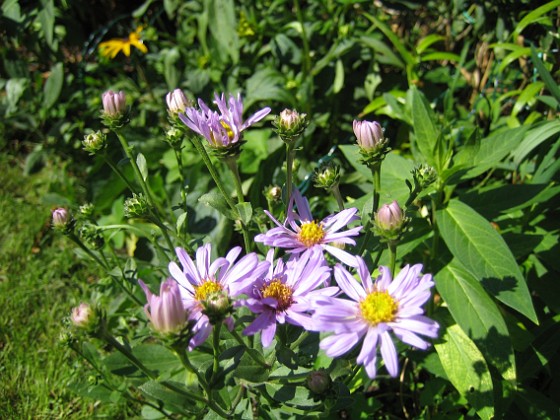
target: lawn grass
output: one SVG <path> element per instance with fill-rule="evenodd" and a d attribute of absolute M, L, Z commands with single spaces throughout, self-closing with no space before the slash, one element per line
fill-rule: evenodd
<path fill-rule="evenodd" d="M 59 162 L 50 163 L 39 171 L 29 176 L 23 176 L 23 162 L 18 158 L 2 153 L 0 159 L 0 303 L 1 310 L 0 321 L 0 419 L 36 418 L 88 418 L 100 416 L 114 418 L 122 416 L 116 406 L 99 406 L 93 401 L 79 397 L 67 388 L 73 377 L 88 375 L 87 369 L 68 348 L 60 344 L 59 337 L 64 328 L 64 319 L 68 317 L 71 308 L 87 296 L 87 284 L 96 280 L 96 269 L 79 259 L 74 253 L 72 244 L 65 238 L 54 233 L 50 227 L 51 205 L 45 202 L 48 194 L 62 185 L 73 187 L 73 180 L 65 172 L 64 165 Z"/>

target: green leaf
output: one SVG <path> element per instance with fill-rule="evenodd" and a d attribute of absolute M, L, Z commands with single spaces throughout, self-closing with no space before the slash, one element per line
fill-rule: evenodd
<path fill-rule="evenodd" d="M 268 101 L 273 100 L 282 102 L 288 104 L 293 104 L 294 100 L 290 93 L 284 87 L 285 81 L 284 77 L 281 73 L 274 69 L 269 67 L 264 68 L 256 71 L 247 79 L 246 86 L 246 93 L 244 100 L 244 106 L 248 108 L 257 101 Z"/>
<path fill-rule="evenodd" d="M 453 255 L 481 282 L 485 289 L 503 303 L 518 311 L 534 322 L 539 324 L 525 280 L 512 254 L 502 237 L 493 229 L 488 221 L 466 204 L 454 199 L 449 202 L 447 208 L 437 211 L 436 216 L 439 229 L 442 237 Z"/>
<path fill-rule="evenodd" d="M 8 105 L 4 115 L 8 115 L 17 111 L 17 104 L 19 100 L 22 96 L 25 90 L 29 83 L 29 80 L 24 78 L 12 78 L 7 81 L 5 87 L 6 97 Z"/>
<path fill-rule="evenodd" d="M 224 50 L 231 59 L 234 64 L 239 61 L 239 38 L 237 32 L 237 24 L 234 0 L 207 0 L 208 20 L 209 28 L 212 35 L 218 45 L 218 52 Z"/>
<path fill-rule="evenodd" d="M 417 44 L 416 49 L 417 54 L 421 55 L 425 50 L 435 43 L 441 41 L 445 41 L 445 37 L 441 35 L 435 34 L 431 34 L 419 40 Z"/>
<path fill-rule="evenodd" d="M 345 72 L 344 71 L 344 66 L 341 60 L 339 58 L 336 62 L 335 71 L 335 76 L 333 84 L 333 93 L 339 93 L 342 89 L 344 85 Z"/>
<path fill-rule="evenodd" d="M 136 162 L 138 166 L 142 177 L 145 182 L 148 176 L 148 171 L 147 162 L 145 156 L 141 153 L 139 153 L 136 158 Z"/>
<path fill-rule="evenodd" d="M 214 190 L 199 197 L 198 201 L 211 207 L 215 209 L 228 218 L 232 220 L 235 220 L 239 217 L 231 210 L 223 196 L 219 193 Z"/>
<path fill-rule="evenodd" d="M 146 396 L 162 402 L 167 408 L 184 414 L 189 413 L 195 413 L 199 411 L 196 406 L 196 401 L 181 393 L 173 390 L 163 385 L 156 381 L 148 381 L 137 388 Z M 168 382 L 169 385 L 179 390 L 183 390 L 187 391 L 183 385 L 175 382 Z M 195 391 L 189 391 L 194 393 Z"/>
<path fill-rule="evenodd" d="M 179 70 L 175 64 L 180 58 L 180 54 L 178 48 L 174 47 L 166 51 L 162 51 L 162 55 L 164 52 L 164 74 L 166 83 L 169 90 L 171 91 L 178 87 L 179 81 L 181 75 Z"/>
<path fill-rule="evenodd" d="M 544 82 L 546 86 L 557 101 L 560 102 L 560 89 L 552 76 L 538 56 L 538 54 L 534 46 L 532 44 L 531 49 L 531 56 L 536 68 L 541 78 Z M 560 0 L 553 2 L 560 6 Z"/>
<path fill-rule="evenodd" d="M 250 222 L 252 217 L 253 211 L 251 203 L 247 202 L 246 202 L 235 204 L 238 211 L 241 220 L 244 225 L 248 225 Z"/>
<path fill-rule="evenodd" d="M 40 11 L 37 16 L 40 23 L 41 31 L 44 37 L 47 44 L 51 50 L 55 51 L 57 50 L 57 46 L 54 41 L 54 33 L 55 13 L 54 0 L 41 0 L 41 6 Z"/>
<path fill-rule="evenodd" d="M 519 165 L 528 154 L 541 144 L 553 136 L 560 132 L 560 120 L 553 120 L 551 121 L 547 121 L 543 124 L 533 126 L 534 128 L 529 131 L 524 137 L 521 143 L 512 153 L 513 160 L 516 165 Z"/>
<path fill-rule="evenodd" d="M 376 25 L 386 37 L 390 40 L 394 47 L 399 53 L 401 57 L 407 66 L 413 66 L 416 64 L 416 60 L 414 56 L 408 51 L 406 47 L 399 38 L 392 30 L 389 26 L 382 22 L 374 16 L 368 13 L 364 13 L 364 16 Z"/>
<path fill-rule="evenodd" d="M 525 133 L 529 128 L 529 126 L 521 126 L 512 129 L 508 129 L 491 135 L 485 138 L 480 140 L 480 146 L 476 154 L 472 158 L 471 165 L 471 169 L 460 178 L 463 180 L 474 178 L 494 167 L 511 152 L 516 149 L 523 139 Z"/>
<path fill-rule="evenodd" d="M 435 348 L 448 378 L 461 395 L 466 398 L 482 419 L 491 419 L 494 414 L 494 404 L 492 380 L 485 360 L 476 346 L 457 324 L 447 327 L 440 343 L 435 344 Z"/>
<path fill-rule="evenodd" d="M 149 369 L 156 372 L 157 375 L 171 374 L 174 371 L 181 368 L 182 364 L 176 355 L 165 347 L 160 345 L 152 344 L 141 344 L 133 348 L 133 354 Z"/>
<path fill-rule="evenodd" d="M 516 377 L 515 359 L 511 342 L 506 324 L 497 306 L 482 287 L 479 281 L 466 270 L 457 259 L 453 259 L 451 263 L 442 269 L 435 277 L 437 290 L 445 301 L 454 319 L 476 344 L 482 352 L 489 363 L 495 366 L 506 380 L 515 381 Z"/>
<path fill-rule="evenodd" d="M 535 23 L 539 18 L 547 13 L 552 10 L 560 6 L 560 0 L 554 0 L 539 7 L 533 10 L 526 15 L 517 25 L 512 35 L 512 39 L 517 39 L 520 33 L 530 24 Z"/>
<path fill-rule="evenodd" d="M 270 373 L 270 369 L 264 369 L 262 365 L 256 362 L 253 358 L 254 357 L 258 358 L 263 364 L 265 360 L 260 352 L 254 349 L 246 349 L 240 361 L 235 370 L 235 376 L 237 377 L 253 383 L 262 383 L 268 379 Z M 250 352 L 254 356 L 252 357 L 246 352 Z"/>
<path fill-rule="evenodd" d="M 441 134 L 439 129 L 436 125 L 435 116 L 428 102 L 423 94 L 415 87 L 412 87 L 408 92 L 409 101 L 411 108 L 412 122 L 414 134 L 412 141 L 413 149 L 418 160 L 425 161 L 440 171 L 439 164 L 434 157 L 434 152 L 437 141 Z"/>
<path fill-rule="evenodd" d="M 64 71 L 63 64 L 60 62 L 54 65 L 51 69 L 50 74 L 44 86 L 43 107 L 47 109 L 51 108 L 57 101 L 60 95 L 62 89 L 64 78 Z"/>

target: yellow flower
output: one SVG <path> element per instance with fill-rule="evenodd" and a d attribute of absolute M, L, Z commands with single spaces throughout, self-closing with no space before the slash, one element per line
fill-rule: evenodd
<path fill-rule="evenodd" d="M 128 38 L 116 38 L 100 43 L 99 45 L 100 55 L 114 59 L 118 53 L 122 51 L 125 56 L 130 56 L 131 45 L 133 46 L 145 54 L 148 50 L 141 39 L 140 34 L 144 27 L 140 26 L 135 31 L 130 33 Z"/>

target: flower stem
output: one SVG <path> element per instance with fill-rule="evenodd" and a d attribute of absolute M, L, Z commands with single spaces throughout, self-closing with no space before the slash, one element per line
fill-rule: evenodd
<path fill-rule="evenodd" d="M 388 247 L 390 259 L 390 263 L 389 268 L 390 266 L 390 271 L 394 279 L 395 273 L 396 258 L 397 250 L 396 241 L 389 241 L 388 243 Z"/>
<path fill-rule="evenodd" d="M 219 347 L 220 341 L 220 332 L 222 324 L 223 323 L 219 322 L 213 327 L 213 344 L 212 342 L 213 350 L 213 363 L 212 372 L 211 376 L 210 383 L 214 383 L 215 380 L 218 373 L 219 367 L 220 345 Z"/>
<path fill-rule="evenodd" d="M 135 193 L 137 191 L 136 190 L 118 167 L 118 166 L 114 165 L 108 157 L 107 157 L 105 153 L 103 156 L 105 161 L 111 168 L 125 183 L 131 192 Z"/>
<path fill-rule="evenodd" d="M 239 205 L 240 204 L 244 203 L 244 194 L 242 189 L 242 185 L 240 175 L 235 157 L 228 157 L 224 159 L 226 164 L 234 176 L 234 181 L 236 189 L 238 201 Z M 248 253 L 252 250 L 252 242 L 250 241 L 248 229 L 246 224 L 241 220 L 240 220 L 244 242 L 245 252 Z"/>
<path fill-rule="evenodd" d="M 333 195 L 337 201 L 338 207 L 339 207 L 339 211 L 343 211 L 345 209 L 344 202 L 343 198 L 342 198 L 338 184 L 337 182 L 331 189 Z"/>
<path fill-rule="evenodd" d="M 287 193 L 286 208 L 288 207 L 291 199 L 292 193 L 292 179 L 293 163 L 295 156 L 294 144 L 286 144 L 286 163 L 287 167 L 286 176 L 286 191 Z"/>
<path fill-rule="evenodd" d="M 367 246 L 372 234 L 371 230 L 373 223 L 373 219 L 376 212 L 379 206 L 380 196 L 380 189 L 381 181 L 380 176 L 381 162 L 375 164 L 370 167 L 372 172 L 373 184 L 373 202 L 371 216 L 366 223 L 364 229 L 366 233 L 358 254 L 363 256 Z"/>
<path fill-rule="evenodd" d="M 207 168 L 216 185 L 230 208 L 237 214 L 237 209 L 233 200 L 226 190 L 218 175 L 218 174 L 209 156 L 199 138 L 195 136 L 190 138 L 192 143 L 201 157 Z"/>
<path fill-rule="evenodd" d="M 105 270 L 108 271 L 108 266 L 104 264 L 104 263 L 95 253 L 85 246 L 82 242 L 74 233 L 71 233 L 68 235 L 71 240 L 76 244 L 85 252 L 101 267 Z"/>

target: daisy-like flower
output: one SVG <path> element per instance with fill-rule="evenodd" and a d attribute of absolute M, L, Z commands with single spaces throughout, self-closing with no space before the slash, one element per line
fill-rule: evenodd
<path fill-rule="evenodd" d="M 257 280 L 244 291 L 249 297 L 244 304 L 253 312 L 260 315 L 243 331 L 244 335 L 252 335 L 262 330 L 261 339 L 263 347 L 269 347 L 274 338 L 277 323 L 283 324 L 287 322 L 291 324 L 305 328 L 309 327 L 312 321 L 308 313 L 312 305 L 312 301 L 318 296 L 332 296 L 339 292 L 338 287 L 317 288 L 326 283 L 330 277 L 330 269 L 325 263 L 320 252 L 316 250 L 310 250 L 298 256 L 292 256 L 286 264 L 280 259 L 275 266 L 272 265 L 273 253 L 272 249 L 267 255 L 267 259 L 270 263 L 268 274 Z"/>
<path fill-rule="evenodd" d="M 247 283 L 260 277 L 268 268 L 268 262 L 259 262 L 257 255 L 253 253 L 247 255 L 235 262 L 241 251 L 241 247 L 235 247 L 229 251 L 225 258 L 221 256 L 211 263 L 211 244 L 206 244 L 198 249 L 196 253 L 196 264 L 190 257 L 184 249 L 177 247 L 176 252 L 182 267 L 174 262 L 169 263 L 169 270 L 173 278 L 179 283 L 181 295 L 185 307 L 190 313 L 190 319 L 196 322 L 193 328 L 194 337 L 189 341 L 189 351 L 203 343 L 211 333 L 213 327 L 210 319 L 206 313 L 205 306 L 208 302 L 214 303 L 217 296 L 229 298 L 236 296 Z M 224 321 L 229 329 L 233 329 L 233 319 L 225 314 Z"/>
<path fill-rule="evenodd" d="M 380 267 L 380 276 L 373 282 L 363 259 L 358 258 L 358 274 L 361 280 L 361 284 L 344 268 L 338 264 L 334 267 L 334 274 L 338 285 L 350 300 L 338 298 L 320 298 L 315 301 L 312 327 L 319 331 L 331 331 L 335 333 L 321 340 L 320 347 L 331 357 L 338 357 L 348 352 L 363 339 L 362 347 L 356 361 L 364 366 L 369 377 L 373 379 L 377 372 L 377 348 L 380 347 L 381 355 L 389 374 L 394 377 L 398 374 L 398 357 L 390 332 L 403 342 L 417 348 L 426 349 L 430 344 L 418 335 L 437 338 L 439 325 L 424 315 L 422 306 L 430 297 L 430 288 L 434 285 L 431 274 L 420 275 L 423 265 L 405 266 L 392 282 L 388 267 Z"/>
<path fill-rule="evenodd" d="M 224 94 L 221 95 L 215 94 L 213 103 L 217 105 L 219 112 L 211 110 L 204 101 L 198 98 L 199 110 L 193 107 L 188 107 L 183 114 L 179 114 L 179 118 L 193 131 L 206 138 L 212 148 L 219 149 L 226 149 L 237 146 L 240 146 L 242 131 L 260 120 L 270 113 L 271 109 L 268 106 L 260 110 L 243 122 L 242 117 L 243 109 L 243 105 L 240 94 L 236 96 L 230 95 L 227 101 Z"/>
<path fill-rule="evenodd" d="M 359 219 L 356 208 L 345 209 L 318 222 L 313 219 L 308 201 L 296 188 L 293 193 L 288 208 L 286 221 L 283 225 L 267 211 L 265 212 L 277 226 L 264 233 L 256 236 L 255 240 L 269 246 L 284 248 L 290 253 L 300 253 L 310 249 L 320 249 L 328 252 L 343 263 L 353 267 L 357 265 L 355 256 L 341 249 L 340 245 L 348 244 L 355 245 L 355 241 L 352 237 L 357 236 L 362 228 L 361 226 L 338 232 L 351 222 Z M 294 212 L 294 205 L 298 207 Z"/>
<path fill-rule="evenodd" d="M 120 51 L 126 56 L 129 57 L 131 53 L 131 46 L 133 46 L 145 54 L 149 51 L 144 44 L 140 36 L 140 34 L 144 28 L 140 26 L 134 31 L 129 34 L 128 38 L 116 38 L 100 43 L 98 48 L 102 56 L 114 59 Z"/>

